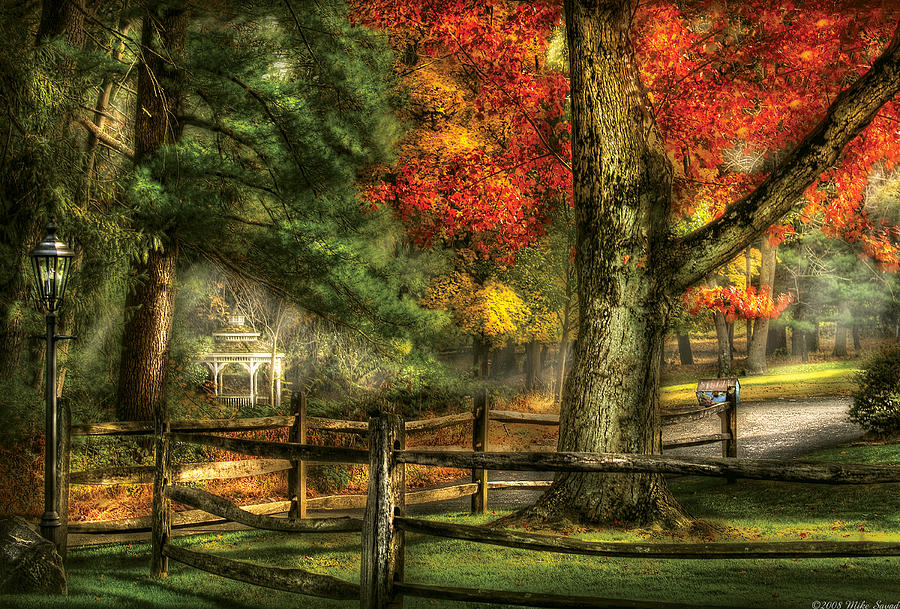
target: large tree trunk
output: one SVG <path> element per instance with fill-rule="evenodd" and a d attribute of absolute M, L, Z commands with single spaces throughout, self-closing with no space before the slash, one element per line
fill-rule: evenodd
<path fill-rule="evenodd" d="M 689 335 L 678 333 L 677 336 L 677 342 L 679 353 L 679 357 L 681 365 L 693 365 L 694 361 L 693 358 L 691 345 Z"/>
<path fill-rule="evenodd" d="M 769 325 L 769 318 L 758 318 L 754 323 L 752 337 L 749 344 L 746 366 L 747 373 L 753 375 L 759 375 L 768 373 L 766 357 Z M 776 262 L 777 247 L 771 245 L 767 236 L 762 236 L 760 248 L 761 256 L 760 279 L 759 289 L 763 290 L 763 286 L 768 286 L 770 294 L 774 294 L 773 290 Z"/>
<path fill-rule="evenodd" d="M 838 95 L 819 124 L 781 160 L 759 187 L 728 208 L 722 216 L 681 238 L 670 234 L 666 221 L 671 201 L 672 170 L 635 62 L 629 29 L 638 0 L 564 0 L 569 55 L 572 127 L 572 162 L 576 216 L 580 325 L 572 369 L 566 382 L 561 407 L 559 449 L 566 451 L 652 453 L 661 450 L 658 384 L 660 355 L 671 301 L 682 290 L 694 285 L 731 259 L 793 208 L 803 190 L 837 160 L 842 148 L 870 122 L 880 107 L 900 92 L 900 27 L 888 48 L 871 69 Z M 613 521 L 681 526 L 691 522 L 658 475 L 630 474 L 559 473 L 537 503 L 517 518 L 536 517 L 549 522 L 563 518 L 609 523 Z"/>
<path fill-rule="evenodd" d="M 120 368 L 117 415 L 120 420 L 152 420 L 153 408 L 165 398 L 169 345 L 173 320 L 176 272 L 176 251 L 174 247 L 161 252 L 157 251 L 150 252 L 146 264 L 134 265 L 132 272 L 145 276 L 140 283 L 130 291 L 126 300 L 126 321 Z"/>
<path fill-rule="evenodd" d="M 525 377 L 525 387 L 526 391 L 533 391 L 539 389 L 543 384 L 541 348 L 543 346 L 538 342 L 532 340 L 526 344 Z"/>
<path fill-rule="evenodd" d="M 849 324 L 850 312 L 849 303 L 844 300 L 839 303 L 839 317 L 836 328 L 834 346 L 832 355 L 838 357 L 847 357 L 847 337 Z"/>
<path fill-rule="evenodd" d="M 566 2 L 566 19 L 570 56 L 572 92 L 574 198 L 576 211 L 578 287 L 580 322 L 576 348 L 562 399 L 559 450 L 569 451 L 612 452 L 650 454 L 661 450 L 658 385 L 660 357 L 669 313 L 664 295 L 665 280 L 657 274 L 654 246 L 666 238 L 672 172 L 640 78 L 628 34 L 633 6 L 594 8 L 578 2 Z M 690 521 L 668 491 L 663 476 L 647 474 L 558 473 L 548 491 L 522 516 L 554 521 L 564 518 L 595 522 L 661 523 L 672 528 Z"/>
<path fill-rule="evenodd" d="M 714 310 L 713 314 L 716 331 L 717 341 L 717 375 L 719 378 L 730 376 L 732 372 L 733 362 L 733 342 L 731 336 L 731 332 L 733 328 L 733 324 L 727 323 L 725 317 L 721 312 Z M 715 288 L 717 283 L 714 277 L 710 276 L 707 280 L 707 286 L 710 288 Z"/>
<path fill-rule="evenodd" d="M 164 398 L 167 379 L 168 357 L 174 308 L 177 246 L 171 238 L 164 249 L 149 251 L 145 260 L 132 262 L 131 275 L 135 282 L 126 299 L 126 322 L 123 335 L 118 392 L 117 416 L 124 420 L 150 420 L 156 407 Z M 180 76 L 171 62 L 182 56 L 185 47 L 188 16 L 185 10 L 164 7 L 156 14 L 147 14 L 143 20 L 141 42 L 142 50 L 138 73 L 138 83 L 134 129 L 136 166 L 180 137 L 180 128 L 173 118 L 181 114 L 181 95 Z M 164 184 L 166 176 L 157 176 Z"/>

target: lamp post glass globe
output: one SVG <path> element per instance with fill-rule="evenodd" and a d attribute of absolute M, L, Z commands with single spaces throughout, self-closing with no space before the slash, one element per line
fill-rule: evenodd
<path fill-rule="evenodd" d="M 73 250 L 56 236 L 57 227 L 52 219 L 47 226 L 47 235 L 31 253 L 32 265 L 36 282 L 38 303 L 41 309 L 46 313 L 53 314 L 61 306 L 67 286 L 71 260 L 74 256 Z"/>
<path fill-rule="evenodd" d="M 57 409 L 56 366 L 56 342 L 64 337 L 56 335 L 56 313 L 62 304 L 68 281 L 71 261 L 74 256 L 74 251 L 56 237 L 56 226 L 52 219 L 47 225 L 47 235 L 30 254 L 36 283 L 38 307 L 45 313 L 47 329 L 46 384 L 45 471 L 45 511 L 41 519 L 41 535 L 56 544 L 61 554 L 65 554 L 65 540 L 61 530 L 58 458 L 58 443 L 59 435 Z"/>

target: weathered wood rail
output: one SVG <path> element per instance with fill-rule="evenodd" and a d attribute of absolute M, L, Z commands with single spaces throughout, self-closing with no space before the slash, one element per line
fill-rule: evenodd
<path fill-rule="evenodd" d="M 307 416 L 306 396 L 298 392 L 291 399 L 292 414 L 280 416 L 216 419 L 176 420 L 168 423 L 168 429 L 176 434 L 171 437 L 178 441 L 188 435 L 262 431 L 288 428 L 289 444 L 207 435 L 202 441 L 204 446 L 214 447 L 262 458 L 212 462 L 173 464 L 169 470 L 172 484 L 217 479 L 229 479 L 288 471 L 289 500 L 243 507 L 258 516 L 289 511 L 292 517 L 305 518 L 308 510 L 348 510 L 366 508 L 366 494 L 307 497 L 307 466 L 322 463 L 368 463 L 368 452 L 337 448 L 325 451 L 290 448 L 290 445 L 305 445 L 310 430 L 367 435 L 368 423 L 364 421 L 349 421 Z M 67 465 L 63 468 L 68 477 L 63 485 L 66 498 L 69 485 L 153 484 L 156 466 L 109 467 L 70 472 Z M 65 438 L 153 436 L 154 421 L 128 421 L 72 425 L 66 425 Z M 68 531 L 74 534 L 110 534 L 151 531 L 151 516 L 107 521 L 83 521 L 68 523 Z M 471 424 L 474 414 L 470 411 L 427 419 L 406 421 L 406 433 L 415 434 Z M 478 492 L 478 487 L 466 483 L 449 487 L 412 491 L 407 496 L 407 504 L 428 503 L 467 496 Z M 228 520 L 201 510 L 172 512 L 172 528 L 181 528 L 222 523 Z M 67 462 L 72 447 L 67 443 L 64 453 Z M 65 504 L 63 514 L 69 513 Z"/>
<path fill-rule="evenodd" d="M 363 509 L 366 504 L 366 495 L 337 495 L 307 498 L 307 467 L 319 463 L 367 463 L 367 452 L 360 450 L 335 447 L 327 451 L 312 451 L 304 448 L 309 430 L 360 435 L 367 435 L 368 423 L 307 416 L 305 395 L 297 394 L 291 398 L 291 415 L 233 419 L 174 420 L 167 424 L 177 442 L 189 435 L 205 446 L 258 457 L 253 459 L 172 465 L 170 482 L 192 482 L 213 479 L 227 479 L 288 471 L 289 502 L 278 501 L 251 507 L 257 514 L 269 514 L 287 510 L 295 517 L 305 517 L 310 509 L 329 510 Z M 488 444 L 491 423 L 559 425 L 559 415 L 527 413 L 492 409 L 487 391 L 476 394 L 471 411 L 404 423 L 405 434 L 413 434 L 472 424 L 472 451 L 490 453 L 500 448 Z M 487 513 L 490 490 L 517 488 L 544 488 L 550 483 L 543 481 L 490 481 L 487 467 L 464 468 L 472 471 L 471 481 L 448 487 L 408 492 L 407 504 L 415 504 L 471 496 L 471 511 Z M 664 442 L 663 449 L 722 442 L 724 457 L 736 457 L 736 401 L 663 414 L 663 425 L 691 422 L 718 415 L 722 420 L 722 432 Z M 109 485 L 153 483 L 155 466 L 111 467 L 68 473 L 66 491 L 69 484 Z M 153 421 L 132 421 L 68 426 L 68 437 L 153 435 Z M 70 525 L 71 533 L 98 534 L 147 531 L 149 518 L 128 518 L 115 521 L 75 522 Z M 240 438 L 216 436 L 210 434 L 260 431 L 288 428 L 289 444 Z M 175 528 L 223 521 L 203 511 L 173 514 Z M 461 447 L 424 447 L 417 450 L 436 453 L 469 451 Z M 556 446 L 532 446 L 516 449 L 522 452 L 554 452 Z"/>
<path fill-rule="evenodd" d="M 404 595 L 443 600 L 545 607 L 649 607 L 659 609 L 686 609 L 687 605 L 630 600 L 557 595 L 533 592 L 474 589 L 417 584 L 404 581 L 403 572 L 405 533 L 436 536 L 534 551 L 616 557 L 634 557 L 660 559 L 760 559 L 900 556 L 900 542 L 843 541 L 698 543 L 694 544 L 670 543 L 593 542 L 565 537 L 416 519 L 403 516 L 401 495 L 392 500 L 381 498 L 386 513 L 393 512 L 394 518 L 366 519 L 364 530 L 375 529 L 368 535 L 383 542 L 372 547 L 363 544 L 363 567 L 361 606 L 365 609 L 388 606 L 401 607 Z M 603 473 L 651 472 L 832 484 L 871 484 L 900 482 L 900 467 L 852 464 L 793 462 L 728 458 L 679 458 L 657 455 L 547 452 L 543 453 L 460 451 L 439 452 L 405 449 L 389 435 L 377 445 L 393 447 L 391 458 L 372 456 L 372 479 L 384 480 L 397 465 L 411 463 L 466 468 L 481 472 L 492 469 L 542 471 L 587 471 Z M 384 416 L 373 425 L 382 434 L 402 427 Z M 388 492 L 384 483 L 377 489 L 370 480 L 369 494 Z M 382 581 L 372 581 L 372 573 L 380 574 Z"/>
<path fill-rule="evenodd" d="M 531 592 L 473 589 L 418 584 L 405 581 L 406 534 L 428 535 L 533 551 L 613 557 L 655 559 L 762 559 L 900 556 L 900 542 L 850 541 L 685 543 L 597 542 L 565 537 L 409 518 L 405 516 L 405 507 L 420 500 L 477 495 L 487 488 L 509 488 L 513 486 L 546 486 L 549 482 L 486 482 L 483 473 L 492 469 L 543 471 L 587 471 L 601 473 L 651 472 L 833 484 L 900 483 L 900 466 L 794 462 L 725 458 L 680 458 L 667 456 L 595 453 L 447 451 L 405 449 L 406 427 L 396 415 L 385 415 L 369 420 L 368 451 L 336 452 L 335 448 L 294 443 L 277 443 L 225 438 L 210 440 L 211 436 L 169 431 L 164 419 L 157 422 L 158 459 L 155 480 L 151 574 L 164 576 L 169 558 L 218 575 L 266 587 L 333 599 L 358 600 L 363 609 L 402 607 L 404 596 L 544 607 L 649 607 L 659 609 L 686 609 L 685 605 L 634 600 L 570 596 Z M 356 463 L 365 455 L 369 468 L 368 494 L 353 500 L 365 505 L 364 519 L 342 518 L 306 519 L 293 516 L 282 518 L 237 506 L 208 492 L 175 484 L 174 470 L 166 457 L 173 442 L 213 445 L 284 460 L 353 458 Z M 283 569 L 222 558 L 173 546 L 169 540 L 172 524 L 171 502 L 174 501 L 250 527 L 289 533 L 361 532 L 360 584 L 299 569 Z M 407 492 L 405 482 L 405 465 L 414 464 L 473 469 L 474 482 L 435 490 Z M 476 442 L 486 440 L 482 426 L 475 425 L 473 436 Z"/>

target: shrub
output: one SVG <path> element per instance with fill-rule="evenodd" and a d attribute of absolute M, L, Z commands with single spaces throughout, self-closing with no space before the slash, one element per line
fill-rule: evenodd
<path fill-rule="evenodd" d="M 857 376 L 858 389 L 853 395 L 854 402 L 849 412 L 851 420 L 858 423 L 868 430 L 883 433 L 889 433 L 900 429 L 900 344 L 885 349 L 867 361 Z"/>

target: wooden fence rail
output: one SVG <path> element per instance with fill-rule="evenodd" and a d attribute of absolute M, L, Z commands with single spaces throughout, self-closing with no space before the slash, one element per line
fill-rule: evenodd
<path fill-rule="evenodd" d="M 368 423 L 361 421 L 347 421 L 307 416 L 305 395 L 297 393 L 291 399 L 292 412 L 288 415 L 237 419 L 209 419 L 173 421 L 168 424 L 176 440 L 231 450 L 264 458 L 224 462 L 172 464 L 169 483 L 176 483 L 215 479 L 226 479 L 288 471 L 288 503 L 281 501 L 249 507 L 254 513 L 265 515 L 282 511 L 286 504 L 292 517 L 305 518 L 309 509 L 363 509 L 366 503 L 366 495 L 339 495 L 307 498 L 307 466 L 321 462 L 366 463 L 366 451 L 348 452 L 353 449 L 314 447 L 307 449 L 290 448 L 296 445 L 306 445 L 308 430 L 314 430 L 361 435 L 367 434 Z M 558 425 L 559 415 L 537 414 L 491 409 L 487 390 L 477 393 L 472 411 L 404 422 L 405 433 L 414 434 L 473 423 L 472 450 L 490 453 L 488 442 L 490 421 L 519 424 Z M 407 493 L 407 505 L 470 496 L 473 512 L 487 513 L 489 491 L 512 488 L 544 488 L 550 483 L 543 481 L 488 481 L 488 468 L 472 468 L 472 482 L 453 486 Z M 663 416 L 664 424 L 689 422 L 715 415 L 722 417 L 722 433 L 701 435 L 664 442 L 664 449 L 718 442 L 723 442 L 723 456 L 736 457 L 734 404 L 726 403 L 700 408 L 692 408 Z M 65 492 L 69 484 L 102 485 L 153 483 L 155 466 L 101 468 L 68 473 Z M 132 421 L 68 426 L 66 437 L 147 435 L 153 433 L 153 421 Z M 73 533 L 107 533 L 147 531 L 150 527 L 149 518 L 129 518 L 116 521 L 79 522 L 70 524 Z M 244 439 L 196 435 L 267 430 L 288 428 L 289 444 Z M 173 526 L 177 528 L 224 521 L 201 510 L 174 514 Z M 463 453 L 469 449 L 460 447 L 423 447 L 417 450 L 440 453 L 453 451 Z M 557 447 L 548 445 L 519 448 L 524 452 L 553 452 Z"/>
<path fill-rule="evenodd" d="M 360 449 L 277 442 L 191 433 L 181 433 L 171 432 L 171 439 L 175 441 L 213 448 L 217 448 L 236 453 L 253 456 L 286 460 L 290 461 L 309 460 L 328 463 L 363 464 L 368 463 L 368 451 Z"/>
<path fill-rule="evenodd" d="M 391 456 L 372 457 L 371 475 L 383 478 L 395 464 L 415 464 L 468 468 L 478 472 L 494 469 L 540 471 L 564 471 L 677 473 L 710 476 L 835 484 L 867 484 L 900 482 L 900 466 L 885 466 L 829 463 L 788 462 L 727 458 L 678 458 L 656 455 L 585 453 L 458 452 L 454 451 L 441 452 L 406 450 L 397 442 Z M 703 543 L 693 544 L 663 543 L 593 542 L 563 537 L 408 518 L 398 509 L 389 521 L 384 517 L 373 519 L 367 514 L 365 526 L 370 538 L 399 539 L 399 547 L 404 548 L 402 532 L 430 535 L 535 551 L 589 555 L 665 559 L 750 559 L 900 556 L 900 542 L 803 542 Z M 362 567 L 360 607 L 389 606 L 402 607 L 403 595 L 438 599 L 548 607 L 650 607 L 658 609 L 686 609 L 686 605 L 617 599 L 608 599 L 533 593 L 434 586 L 406 582 L 403 578 L 404 553 L 376 552 L 374 560 L 380 561 L 376 571 L 382 580 L 372 582 L 370 562 Z M 375 429 L 383 428 L 391 417 L 383 417 L 373 424 Z M 383 499 L 386 509 L 403 499 L 398 497 L 393 502 Z M 383 599 L 381 605 L 372 605 L 371 598 Z M 720 411 L 735 413 L 733 408 Z M 492 483 L 479 482 L 489 488 Z"/>
<path fill-rule="evenodd" d="M 421 501 L 469 495 L 477 496 L 487 488 L 538 487 L 550 484 L 545 481 L 488 481 L 481 474 L 489 469 L 557 471 L 684 473 L 698 475 L 837 484 L 864 484 L 900 482 L 900 466 L 791 462 L 726 458 L 679 458 L 663 456 L 592 453 L 557 453 L 485 452 L 487 439 L 480 424 L 490 416 L 486 401 L 479 400 L 481 409 L 475 408 L 475 444 L 483 450 L 437 452 L 405 449 L 405 424 L 394 414 L 370 419 L 367 450 L 326 448 L 290 442 L 273 449 L 273 443 L 170 432 L 164 420 L 157 421 L 157 466 L 154 501 L 152 574 L 164 575 L 168 558 L 222 576 L 267 587 L 334 599 L 359 600 L 362 609 L 402 608 L 404 595 L 430 598 L 547 607 L 649 607 L 657 609 L 685 609 L 686 605 L 628 600 L 434 586 L 405 582 L 406 533 L 435 536 L 534 551 L 600 556 L 663 559 L 760 559 L 900 556 L 900 542 L 830 541 L 789 542 L 669 543 L 595 542 L 556 536 L 408 518 L 404 514 L 405 506 Z M 199 443 L 251 454 L 279 455 L 289 463 L 300 458 L 353 458 L 355 463 L 365 454 L 369 468 L 368 494 L 351 500 L 366 505 L 363 520 L 278 518 L 237 507 L 224 499 L 201 490 L 171 484 L 172 472 L 166 458 L 169 443 L 177 441 Z M 171 501 L 198 508 L 216 516 L 253 527 L 286 532 L 361 532 L 360 585 L 298 569 L 281 569 L 222 558 L 175 547 L 169 541 Z M 473 483 L 407 493 L 405 487 L 405 465 L 412 463 L 474 469 Z"/>
<path fill-rule="evenodd" d="M 362 520 L 346 517 L 315 519 L 287 519 L 253 513 L 242 509 L 226 499 L 199 489 L 175 485 L 166 486 L 166 494 L 169 499 L 221 517 L 227 520 L 258 529 L 291 532 L 346 532 L 362 530 Z"/>
<path fill-rule="evenodd" d="M 647 473 L 678 474 L 833 484 L 866 484 L 900 482 L 900 470 L 899 466 L 808 462 L 799 461 L 785 462 L 766 459 L 737 459 L 694 457 L 677 457 L 615 453 L 552 452 L 538 453 L 506 452 L 455 452 L 439 453 L 411 450 L 398 450 L 393 457 L 401 463 L 460 468 L 476 468 L 519 471 L 552 471 L 620 473 Z"/>
<path fill-rule="evenodd" d="M 268 588 L 281 590 L 313 596 L 341 600 L 354 600 L 360 598 L 360 585 L 330 576 L 312 573 L 299 569 L 287 569 L 233 560 L 185 549 L 166 543 L 162 548 L 162 554 L 179 562 L 216 575 Z"/>

